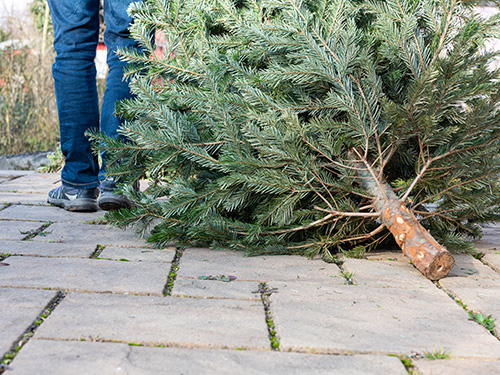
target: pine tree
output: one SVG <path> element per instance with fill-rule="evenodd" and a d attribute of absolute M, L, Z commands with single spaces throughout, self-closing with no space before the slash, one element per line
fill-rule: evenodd
<path fill-rule="evenodd" d="M 131 140 L 127 143 L 93 134 L 107 153 L 112 172 L 128 182 L 146 177 L 153 182 L 145 193 L 127 192 L 138 207 L 109 213 L 108 218 L 118 226 L 156 224 L 149 241 L 162 245 L 174 239 L 181 245 L 205 245 L 246 250 L 249 254 L 300 254 L 332 260 L 336 251 L 356 255 L 390 239 L 383 213 L 389 200 L 415 217 L 443 245 L 451 249 L 469 249 L 468 240 L 481 236 L 481 224 L 499 221 L 500 129 L 500 71 L 490 64 L 497 55 L 484 49 L 487 40 L 498 35 L 500 17 L 484 18 L 474 13 L 473 1 L 445 0 L 147 0 L 129 9 L 134 18 L 132 34 L 141 43 L 142 51 L 121 51 L 122 56 L 130 63 L 127 74 L 136 97 L 120 104 L 119 113 L 128 119 L 121 132 Z M 169 41 L 164 56 L 155 55 L 154 31 L 162 30 Z"/>

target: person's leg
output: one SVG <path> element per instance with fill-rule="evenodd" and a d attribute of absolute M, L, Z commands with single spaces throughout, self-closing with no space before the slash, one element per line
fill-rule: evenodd
<path fill-rule="evenodd" d="M 132 96 L 129 86 L 128 80 L 124 80 L 124 69 L 127 63 L 121 60 L 117 54 L 118 48 L 138 48 L 138 43 L 134 39 L 130 37 L 129 28 L 132 22 L 132 18 L 127 14 L 127 10 L 130 4 L 137 0 L 106 0 L 104 3 L 104 16 L 106 27 L 104 34 L 104 42 L 107 48 L 107 58 L 108 72 L 106 80 L 106 86 L 103 101 L 101 115 L 101 131 L 107 135 L 114 138 L 119 137 L 117 130 L 124 121 L 115 115 L 115 108 L 117 101 L 131 98 Z M 104 174 L 105 170 L 101 169 L 100 179 L 106 178 Z"/>
<path fill-rule="evenodd" d="M 104 3 L 104 16 L 106 27 L 104 35 L 104 39 L 107 49 L 107 57 L 108 71 L 101 115 L 101 131 L 112 138 L 121 137 L 118 133 L 118 129 L 124 120 L 115 115 L 115 110 L 116 102 L 120 100 L 131 98 L 132 95 L 129 88 L 128 81 L 124 80 L 124 69 L 126 62 L 120 60 L 117 54 L 118 48 L 138 48 L 138 43 L 130 37 L 129 28 L 132 22 L 132 18 L 127 13 L 127 9 L 134 0 L 106 0 Z M 126 207 L 130 207 L 130 201 L 116 190 L 116 183 L 115 179 L 106 178 L 105 154 L 103 154 L 103 162 L 99 177 L 103 181 L 100 186 L 102 195 L 99 201 L 99 207 L 105 210 L 117 209 Z"/>
<path fill-rule="evenodd" d="M 98 40 L 99 20 L 98 16 L 99 0 L 49 0 L 49 4 L 54 28 L 54 47 L 57 53 L 53 69 L 60 128 L 61 149 L 65 158 L 65 165 L 61 173 L 62 181 L 65 186 L 76 188 L 93 188 L 98 186 L 98 159 L 92 154 L 88 138 L 83 134 L 90 129 L 99 129 L 99 108 L 96 84 L 96 70 L 94 62 Z"/>
<path fill-rule="evenodd" d="M 53 68 L 53 72 L 60 127 L 60 139 L 62 152 L 65 157 L 65 165 L 61 173 L 62 187 L 49 193 L 49 202 L 70 210 L 80 211 L 97 209 L 96 201 L 98 193 L 97 187 L 99 183 L 98 176 L 99 167 L 97 158 L 92 154 L 89 142 L 85 134 L 88 129 L 99 129 L 99 110 L 96 83 L 96 70 L 94 61 L 98 39 L 99 21 L 98 14 L 99 0 L 48 0 L 54 27 L 54 47 L 57 54 Z"/>

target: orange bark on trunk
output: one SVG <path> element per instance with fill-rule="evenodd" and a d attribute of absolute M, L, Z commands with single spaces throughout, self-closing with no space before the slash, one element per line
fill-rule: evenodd
<path fill-rule="evenodd" d="M 387 227 L 404 253 L 423 274 L 430 280 L 438 280 L 446 276 L 453 267 L 455 263 L 454 259 L 447 249 L 439 244 L 425 228 L 421 225 L 413 214 L 397 196 L 389 185 L 383 181 L 377 181 L 359 161 L 353 163 L 358 167 L 358 173 L 361 183 L 368 191 L 373 198 L 372 202 L 375 208 L 380 214 L 380 218 L 385 226 Z"/>
<path fill-rule="evenodd" d="M 448 250 L 439 244 L 432 236 L 417 220 L 414 216 L 399 199 L 390 199 L 386 201 L 377 200 L 376 206 L 381 215 L 381 220 L 393 235 L 396 241 L 401 248 L 403 252 L 424 275 L 431 280 L 438 280 L 446 276 L 453 267 L 455 262 L 453 257 Z"/>

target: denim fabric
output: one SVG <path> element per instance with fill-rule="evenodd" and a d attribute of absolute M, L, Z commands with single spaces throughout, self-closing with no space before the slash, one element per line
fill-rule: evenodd
<path fill-rule="evenodd" d="M 104 16 L 106 24 L 104 39 L 107 49 L 108 74 L 101 115 L 99 117 L 99 107 L 96 83 L 96 70 L 94 61 L 98 42 L 99 20 L 99 0 L 48 0 L 54 27 L 54 47 L 57 53 L 53 69 L 57 105 L 59 117 L 61 148 L 66 160 L 61 175 L 63 185 L 75 188 L 93 188 L 99 186 L 99 180 L 105 179 L 105 170 L 99 171 L 98 159 L 92 154 L 89 142 L 84 133 L 90 129 L 99 129 L 109 136 L 116 137 L 121 120 L 114 115 L 116 100 L 132 97 L 127 82 L 123 80 L 123 68 L 125 63 L 119 60 L 116 54 L 117 47 L 137 47 L 137 42 L 129 37 L 128 28 L 132 21 L 126 11 L 128 7 L 134 0 L 104 0 Z"/>

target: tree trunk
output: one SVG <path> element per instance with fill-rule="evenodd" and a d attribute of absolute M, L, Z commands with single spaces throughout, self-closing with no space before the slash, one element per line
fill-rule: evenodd
<path fill-rule="evenodd" d="M 376 181 L 372 175 L 364 168 L 357 171 L 362 185 L 368 190 L 373 198 L 372 204 L 380 214 L 380 219 L 393 235 L 396 241 L 404 253 L 423 274 L 426 277 L 431 280 L 438 280 L 446 276 L 453 267 L 455 263 L 454 258 L 445 247 L 441 246 L 423 226 L 418 221 L 413 214 L 396 195 L 388 184 L 383 181 Z M 356 162 L 356 167 L 361 167 L 360 163 Z"/>
<path fill-rule="evenodd" d="M 41 53 L 42 61 L 45 56 L 47 51 L 46 50 L 46 46 L 48 30 L 50 14 L 49 6 L 47 1 L 45 5 L 44 21 L 42 35 Z"/>

